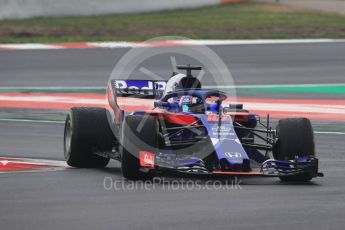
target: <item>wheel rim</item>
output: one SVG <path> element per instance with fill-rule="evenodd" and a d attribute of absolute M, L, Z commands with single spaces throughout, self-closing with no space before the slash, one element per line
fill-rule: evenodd
<path fill-rule="evenodd" d="M 66 159 L 68 159 L 70 154 L 71 148 L 72 132 L 71 121 L 69 120 L 67 121 L 66 122 L 65 128 L 64 143 L 64 154 Z"/>

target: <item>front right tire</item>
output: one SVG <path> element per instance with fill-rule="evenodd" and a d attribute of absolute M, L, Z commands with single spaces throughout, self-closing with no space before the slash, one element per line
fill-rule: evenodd
<path fill-rule="evenodd" d="M 273 154 L 275 159 L 280 160 L 293 160 L 297 157 L 302 156 L 310 156 L 315 157 L 315 151 L 314 134 L 312 126 L 310 120 L 306 118 L 289 118 L 280 120 L 276 128 L 277 135 L 278 141 L 274 147 Z M 313 177 L 308 173 L 302 173 L 302 174 L 291 176 L 280 176 L 281 181 L 294 182 L 303 182 L 310 181 Z"/>
<path fill-rule="evenodd" d="M 122 130 L 122 140 L 120 148 L 121 160 L 122 165 L 121 167 L 122 175 L 126 178 L 130 180 L 151 180 L 154 176 L 154 170 L 150 169 L 144 169 L 140 167 L 139 151 L 147 151 L 154 154 L 157 152 L 159 144 L 158 129 L 158 121 L 154 117 L 147 115 L 128 115 L 124 120 Z"/>

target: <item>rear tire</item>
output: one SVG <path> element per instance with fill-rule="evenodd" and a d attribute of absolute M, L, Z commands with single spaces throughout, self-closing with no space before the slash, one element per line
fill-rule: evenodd
<path fill-rule="evenodd" d="M 275 159 L 280 160 L 293 160 L 297 156 L 311 156 L 315 157 L 315 150 L 314 135 L 311 123 L 309 119 L 305 118 L 290 118 L 280 120 L 276 128 L 277 132 L 278 141 L 274 147 L 273 154 Z M 304 182 L 312 180 L 312 176 L 308 174 L 302 174 L 294 176 L 283 176 L 279 178 L 283 181 L 294 181 Z"/>
<path fill-rule="evenodd" d="M 122 167 L 121 165 L 122 175 L 129 180 L 151 180 L 154 176 L 154 171 L 152 170 L 143 171 L 140 166 L 139 153 L 141 151 L 147 151 L 155 154 L 157 151 L 159 143 L 158 142 L 158 126 L 157 121 L 153 116 L 130 115 L 125 118 L 122 129 L 122 143 L 120 148 Z"/>
<path fill-rule="evenodd" d="M 83 107 L 73 107 L 70 111 L 66 118 L 64 137 L 64 153 L 67 164 L 74 167 L 89 168 L 101 168 L 106 166 L 110 159 L 103 157 L 94 154 L 94 151 L 111 151 L 115 140 L 114 136 L 108 122 L 106 109 L 101 108 Z"/>

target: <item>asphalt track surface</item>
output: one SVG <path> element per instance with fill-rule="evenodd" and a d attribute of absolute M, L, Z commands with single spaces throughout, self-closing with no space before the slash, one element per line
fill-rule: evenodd
<path fill-rule="evenodd" d="M 125 186 L 131 186 L 128 182 L 124 183 L 122 190 L 120 168 L 114 163 L 104 170 L 90 169 L 68 169 L 64 171 L 5 174 L 0 174 L 1 213 L 0 217 L 1 229 L 143 229 L 257 229 L 258 227 L 266 229 L 343 229 L 345 224 L 344 216 L 345 212 L 344 193 L 345 189 L 344 170 L 345 157 L 343 145 L 344 135 L 316 134 L 316 147 L 320 161 L 320 167 L 326 177 L 315 179 L 312 183 L 302 184 L 284 184 L 273 178 L 239 178 L 241 186 L 224 189 L 212 188 L 188 190 L 184 187 L 170 187 L 176 182 L 159 183 L 147 190 L 138 188 L 132 190 Z M 9 156 L 52 159 L 63 160 L 62 143 L 63 124 L 30 123 L 16 122 L 0 122 L 1 133 L 0 140 L 0 152 Z M 107 180 L 104 188 L 104 179 L 109 178 L 119 184 L 110 189 L 111 183 Z M 185 181 L 197 181 L 201 178 L 185 178 Z M 173 177 L 165 179 L 170 182 Z"/>
<path fill-rule="evenodd" d="M 239 85 L 272 84 L 294 84 L 345 83 L 345 43 L 284 44 L 217 46 L 210 47 L 225 63 L 232 74 L 235 84 Z M 0 86 L 100 86 L 104 87 L 116 63 L 129 49 L 90 49 L 50 50 L 32 50 L 0 51 Z M 153 58 L 143 63 L 144 67 L 164 78 L 169 78 L 172 70 L 170 59 L 171 54 L 165 54 Z M 176 64 L 197 64 L 196 61 L 184 56 L 176 56 Z M 131 74 L 132 78 L 148 78 L 142 73 L 138 71 Z M 151 48 L 155 50 L 164 48 Z M 209 77 L 205 76 L 206 82 Z"/>
<path fill-rule="evenodd" d="M 108 185 L 104 188 L 104 179 L 110 177 L 112 181 L 122 181 L 118 164 L 112 164 L 104 170 L 86 169 L 67 169 L 63 171 L 0 174 L 0 229 L 52 229 L 193 229 L 344 229 L 345 223 L 345 168 L 344 135 L 328 134 L 316 134 L 316 147 L 320 163 L 320 170 L 325 173 L 325 177 L 306 184 L 284 184 L 273 178 L 240 178 L 240 186 L 223 189 L 212 188 L 187 190 L 182 188 L 168 187 L 173 184 L 174 178 L 166 178 L 167 183 L 157 183 L 155 187 L 148 189 L 128 189 L 130 182 L 124 182 L 124 187 L 109 189 Z M 255 84 L 344 83 L 345 64 L 345 44 L 312 44 L 212 47 L 225 60 L 231 60 L 233 76 L 237 84 Z M 0 51 L 0 86 L 103 86 L 117 59 L 124 53 L 127 49 L 111 50 L 96 49 L 92 50 L 20 51 Z M 0 121 L 0 156 L 37 158 L 62 160 L 63 124 L 53 123 Z M 200 178 L 185 178 L 195 182 Z M 153 64 L 159 73 L 158 62 Z M 207 182 L 200 179 L 202 185 Z"/>

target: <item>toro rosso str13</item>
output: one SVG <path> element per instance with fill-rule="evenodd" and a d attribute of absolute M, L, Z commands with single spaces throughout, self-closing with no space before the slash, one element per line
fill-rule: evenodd
<path fill-rule="evenodd" d="M 122 174 L 125 178 L 133 180 L 143 180 L 150 179 L 159 173 L 170 172 L 193 174 L 206 174 L 268 176 L 275 176 L 284 181 L 308 181 L 317 176 L 324 176 L 318 170 L 318 160 L 315 156 L 315 149 L 313 129 L 309 120 L 305 118 L 280 119 L 274 131 L 269 126 L 269 122 L 263 124 L 257 115 L 244 109 L 242 104 L 231 104 L 225 105 L 227 95 L 219 90 L 203 89 L 200 81 L 191 74 L 192 70 L 201 70 L 201 67 L 183 66 L 177 66 L 181 70 L 186 70 L 188 74 L 176 73 L 166 82 L 146 80 L 113 80 L 109 82 L 107 94 L 109 105 L 107 109 L 102 108 L 78 107 L 72 108 L 66 119 L 64 138 L 64 152 L 67 163 L 74 167 L 105 167 L 111 158 L 121 161 Z M 142 102 L 151 101 L 155 99 L 154 104 L 150 110 L 143 109 Z M 134 105 L 135 109 L 128 112 L 129 107 Z"/>

